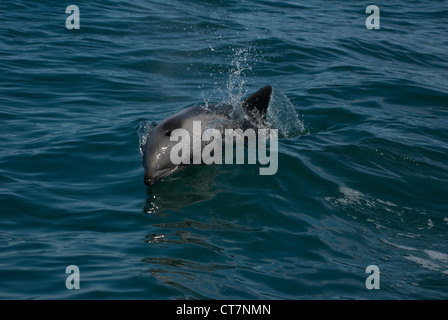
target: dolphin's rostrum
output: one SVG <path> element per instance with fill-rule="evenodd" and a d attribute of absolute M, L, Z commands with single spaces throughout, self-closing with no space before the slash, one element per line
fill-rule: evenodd
<path fill-rule="evenodd" d="M 183 169 L 189 165 L 182 164 L 174 164 L 170 156 L 171 150 L 175 144 L 170 138 L 172 132 L 177 129 L 185 129 L 191 134 L 193 131 L 193 122 L 200 121 L 203 129 L 210 128 L 218 130 L 223 134 L 226 129 L 238 129 L 245 130 L 250 128 L 256 131 L 261 128 L 266 127 L 266 114 L 272 94 L 272 86 L 266 86 L 244 100 L 241 104 L 242 115 L 237 112 L 238 108 L 229 104 L 212 104 L 189 107 L 175 114 L 164 120 L 156 126 L 147 138 L 143 151 L 144 183 L 149 186 L 156 181 Z"/>

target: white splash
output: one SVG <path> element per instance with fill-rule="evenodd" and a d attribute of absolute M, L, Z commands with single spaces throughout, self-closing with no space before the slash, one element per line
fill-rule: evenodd
<path fill-rule="evenodd" d="M 153 131 L 157 124 L 155 122 L 149 121 L 141 121 L 137 127 L 136 131 L 139 139 L 139 150 L 141 158 L 143 157 L 144 149 L 148 138 Z"/>
<path fill-rule="evenodd" d="M 230 64 L 230 70 L 224 92 L 221 88 L 219 91 L 223 97 L 223 103 L 229 104 L 233 106 L 233 115 L 234 119 L 241 119 L 244 115 L 241 102 L 249 93 L 246 87 L 248 83 L 248 78 L 253 68 L 251 64 L 256 63 L 257 59 L 253 50 L 249 47 L 243 48 L 232 48 L 233 55 Z M 267 129 L 277 129 L 280 137 L 285 137 L 287 138 L 297 136 L 305 131 L 304 123 L 300 119 L 295 107 L 282 91 L 274 87 L 266 115 Z M 203 92 L 202 97 L 207 107 L 208 105 L 208 99 Z"/>
<path fill-rule="evenodd" d="M 288 98 L 279 90 L 274 88 L 266 115 L 266 119 L 268 123 L 271 128 L 275 128 L 279 130 L 279 134 L 287 138 L 295 136 L 301 134 L 305 131 L 305 127 L 302 120 L 301 122 L 294 106 Z"/>
<path fill-rule="evenodd" d="M 250 55 L 251 51 L 249 47 L 245 48 L 235 49 L 231 49 L 234 53 L 233 58 L 231 62 L 231 68 L 227 82 L 226 87 L 226 91 L 229 99 L 228 103 L 234 106 L 239 104 L 243 97 L 243 96 L 247 94 L 247 90 L 244 88 L 247 82 L 247 81 L 244 77 L 247 71 L 252 71 L 252 67 L 249 62 L 251 56 Z"/>

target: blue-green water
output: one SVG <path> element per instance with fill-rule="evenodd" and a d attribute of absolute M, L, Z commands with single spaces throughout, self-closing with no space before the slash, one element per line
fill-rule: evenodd
<path fill-rule="evenodd" d="M 1 0 L 0 6 L 0 298 L 5 299 L 341 299 L 448 299 L 448 1 L 379 1 L 380 29 L 367 30 L 365 9 L 371 2 L 325 1 L 128 1 L 74 2 Z M 147 188 L 144 183 L 136 128 L 141 121 L 160 121 L 183 108 L 205 102 L 219 102 L 231 96 L 248 94 L 270 83 L 276 93 L 283 93 L 295 108 L 303 130 L 279 141 L 279 170 L 274 176 L 260 176 L 256 165 L 233 165 L 193 167 Z M 67 30 L 65 8 L 75 3 L 80 9 L 80 29 Z M 366 289 L 366 266 L 377 265 L 380 271 L 380 289 Z M 78 265 L 80 272 L 80 289 L 66 289 L 68 265 Z M 285 125 L 291 124 L 289 118 L 281 118 Z"/>

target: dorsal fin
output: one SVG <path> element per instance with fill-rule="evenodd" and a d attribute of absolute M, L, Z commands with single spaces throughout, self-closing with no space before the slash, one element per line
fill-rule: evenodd
<path fill-rule="evenodd" d="M 253 94 L 244 100 L 242 105 L 243 109 L 247 112 L 247 111 L 251 114 L 258 112 L 264 118 L 271 98 L 272 90 L 272 86 L 266 86 Z"/>

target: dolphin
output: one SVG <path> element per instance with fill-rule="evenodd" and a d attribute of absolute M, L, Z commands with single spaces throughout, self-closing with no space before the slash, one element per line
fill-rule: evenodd
<path fill-rule="evenodd" d="M 262 127 L 267 127 L 266 122 L 266 114 L 272 93 L 272 86 L 267 86 L 254 93 L 240 103 L 241 108 L 230 104 L 220 103 L 215 104 L 199 105 L 187 108 L 169 117 L 158 124 L 149 135 L 143 148 L 144 183 L 149 186 L 153 184 L 157 181 L 183 169 L 191 165 L 185 164 L 173 164 L 170 157 L 170 153 L 175 143 L 170 140 L 171 133 L 176 129 L 185 129 L 191 134 L 193 130 L 193 121 L 201 121 L 202 127 L 217 129 L 223 134 L 226 129 L 240 129 L 245 130 L 249 128 L 256 130 Z"/>

